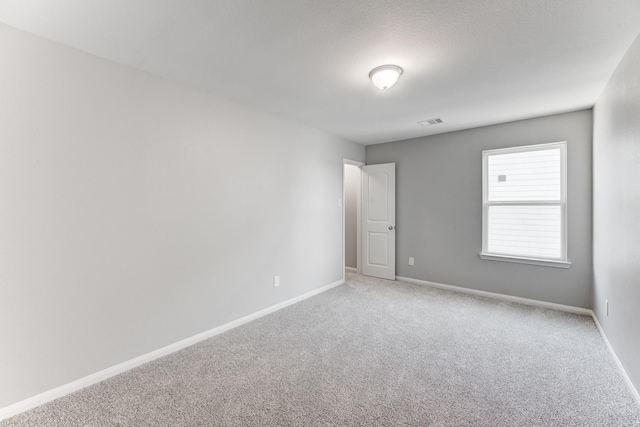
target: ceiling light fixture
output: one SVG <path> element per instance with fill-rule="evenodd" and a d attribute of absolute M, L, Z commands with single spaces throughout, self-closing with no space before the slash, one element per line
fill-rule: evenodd
<path fill-rule="evenodd" d="M 369 77 L 372 81 L 374 85 L 380 89 L 386 89 L 390 88 L 395 85 L 403 71 L 402 68 L 396 65 L 383 65 L 373 69 L 369 74 Z"/>

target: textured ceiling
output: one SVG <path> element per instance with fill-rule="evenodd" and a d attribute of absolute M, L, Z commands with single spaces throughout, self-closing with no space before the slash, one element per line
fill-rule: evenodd
<path fill-rule="evenodd" d="M 640 0 L 623 0 L 235 0 L 0 0 L 0 22 L 38 35 L 297 122 L 364 144 L 384 142 L 591 107 L 640 29 Z M 388 63 L 400 65 L 405 71 L 397 85 L 386 92 L 375 88 L 367 77 L 371 68 Z M 441 116 L 445 123 L 423 129 L 416 122 Z"/>

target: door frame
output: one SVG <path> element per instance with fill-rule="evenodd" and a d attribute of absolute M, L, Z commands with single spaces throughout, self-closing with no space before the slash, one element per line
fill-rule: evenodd
<path fill-rule="evenodd" d="M 342 258 L 343 280 L 346 280 L 345 269 L 346 252 L 345 244 L 346 246 L 345 235 L 345 186 L 345 165 L 352 165 L 357 167 L 361 170 L 366 163 L 345 158 L 343 158 L 342 173 Z M 361 205 L 362 183 L 362 171 L 361 171 L 359 184 L 357 190 L 357 222 L 356 226 L 357 230 L 356 242 L 357 252 L 357 257 L 356 261 L 357 267 L 357 273 L 361 274 L 362 265 L 361 230 Z"/>

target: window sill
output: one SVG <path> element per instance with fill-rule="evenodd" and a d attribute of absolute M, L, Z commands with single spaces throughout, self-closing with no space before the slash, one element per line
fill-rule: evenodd
<path fill-rule="evenodd" d="M 481 259 L 486 260 L 509 262 L 543 266 L 561 268 L 568 268 L 572 265 L 569 261 L 554 260 L 540 259 L 519 257 L 493 254 L 481 253 L 479 255 Z"/>

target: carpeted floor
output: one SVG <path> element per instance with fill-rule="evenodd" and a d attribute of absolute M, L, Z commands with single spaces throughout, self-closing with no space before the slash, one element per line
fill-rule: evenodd
<path fill-rule="evenodd" d="M 184 426 L 608 426 L 640 426 L 640 413 L 594 324 L 588 317 L 477 297 L 408 284 L 362 277 L 349 272 L 346 284 L 218 336 L 5 421 L 0 426 Z"/>

